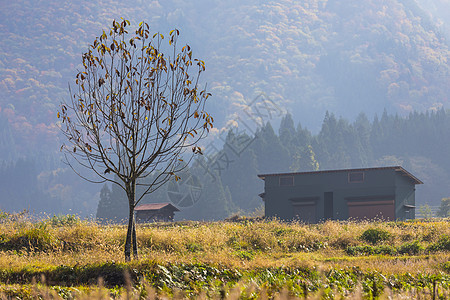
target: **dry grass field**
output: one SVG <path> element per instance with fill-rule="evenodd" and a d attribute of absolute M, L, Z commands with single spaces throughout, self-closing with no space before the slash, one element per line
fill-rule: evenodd
<path fill-rule="evenodd" d="M 227 299 L 290 299 L 295 298 L 306 299 L 374 299 L 448 299 L 450 295 L 450 220 L 399 222 L 340 222 L 330 221 L 315 225 L 237 218 L 233 221 L 215 222 L 180 222 L 137 225 L 139 259 L 125 264 L 123 252 L 126 228 L 119 225 L 99 225 L 93 222 L 82 221 L 73 216 L 60 216 L 32 222 L 26 215 L 10 215 L 0 212 L 0 299 L 110 299 L 216 298 Z"/>

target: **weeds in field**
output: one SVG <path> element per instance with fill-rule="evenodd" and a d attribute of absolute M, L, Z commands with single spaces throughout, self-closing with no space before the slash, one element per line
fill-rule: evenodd
<path fill-rule="evenodd" d="M 137 234 L 142 260 L 126 264 L 123 260 L 123 246 L 126 230 L 122 225 L 103 225 L 81 220 L 75 216 L 56 216 L 42 220 L 31 220 L 23 216 L 1 215 L 0 230 L 0 289 L 3 295 L 39 295 L 44 299 L 57 296 L 67 299 L 76 294 L 78 298 L 125 297 L 133 298 L 168 295 L 173 298 L 192 297 L 222 297 L 248 299 L 263 297 L 315 297 L 336 298 L 340 297 L 369 298 L 381 295 L 395 295 L 407 293 L 414 295 L 432 295 L 432 291 L 441 298 L 449 292 L 450 227 L 448 220 L 429 222 L 341 222 L 329 221 L 319 224 L 284 223 L 277 220 L 256 222 L 252 219 L 237 219 L 232 222 L 184 222 L 137 225 Z M 127 280 L 123 273 L 128 273 L 132 288 L 127 289 Z M 55 287 L 45 286 L 40 276 L 45 276 L 47 282 Z M 100 287 L 93 287 L 100 277 L 103 281 Z"/>
<path fill-rule="evenodd" d="M 0 285 L 0 298 L 5 299 L 17 298 L 24 299 L 105 299 L 109 298 L 134 299 L 182 299 L 186 298 L 257 299 L 344 299 L 377 299 L 383 296 L 390 299 L 415 299 L 419 297 L 423 299 L 447 299 L 450 294 L 450 277 L 443 275 L 420 275 L 414 276 L 407 274 L 386 276 L 378 272 L 363 272 L 357 268 L 347 269 L 334 269 L 324 272 L 314 269 L 268 268 L 242 272 L 234 269 L 221 268 L 205 265 L 164 265 L 151 264 L 138 266 L 138 270 L 126 269 L 110 269 L 115 275 L 104 279 L 100 277 L 97 284 L 81 285 L 55 285 L 43 275 L 37 282 L 34 278 L 30 284 Z M 130 275 L 129 271 L 135 272 Z"/>

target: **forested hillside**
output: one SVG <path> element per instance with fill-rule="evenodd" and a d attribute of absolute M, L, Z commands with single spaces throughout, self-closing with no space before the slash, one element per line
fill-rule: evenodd
<path fill-rule="evenodd" d="M 442 35 L 446 37 L 447 44 L 450 44 L 450 0 L 417 0 L 419 5 L 429 17 L 431 17 L 437 26 L 439 31 Z"/>
<path fill-rule="evenodd" d="M 158 1 L 145 1 L 141 0 L 119 1 L 18 0 L 0 3 L 0 159 L 11 168 L 20 159 L 34 162 L 38 188 L 43 193 L 52 193 L 54 201 L 60 204 L 50 206 L 55 211 L 75 210 L 84 214 L 95 213 L 97 187 L 88 185 L 67 175 L 71 171 L 59 163 L 59 131 L 56 124 L 56 112 L 61 99 L 69 97 L 68 84 L 73 82 L 77 67 L 81 62 L 81 54 L 101 31 L 109 26 L 113 19 L 127 18 L 135 25 L 144 19 L 150 23 L 153 31 L 167 32 L 174 27 L 180 29 L 183 41 L 192 45 L 195 55 L 206 61 L 207 72 L 204 79 L 213 94 L 208 109 L 216 119 L 216 127 L 223 128 L 227 121 L 235 120 L 235 114 L 262 92 L 273 102 L 291 112 L 294 125 L 299 122 L 312 130 L 301 132 L 316 136 L 326 111 L 346 118 L 351 124 L 362 111 L 371 119 L 376 112 L 380 116 L 385 108 L 391 114 L 406 116 L 413 111 L 435 111 L 448 106 L 450 90 L 449 51 L 448 0 L 430 1 L 426 0 L 344 1 L 310 0 L 300 2 L 288 0 L 264 1 L 240 1 L 206 0 L 187 2 L 178 0 Z M 343 165 L 340 155 L 332 149 L 319 153 L 320 146 L 310 142 L 321 168 L 337 167 Z M 376 163 L 380 156 L 364 159 L 348 154 L 346 165 L 359 166 Z M 232 179 L 224 179 L 223 191 L 217 187 L 223 197 L 234 201 L 237 190 L 250 194 L 243 185 L 236 190 L 226 189 Z M 270 162 L 279 151 L 292 151 L 290 144 L 282 143 L 279 150 L 260 143 L 259 147 L 269 147 L 263 155 Z M 256 164 L 258 159 L 246 153 L 245 161 L 253 164 L 258 171 L 271 170 Z M 447 173 L 446 164 L 436 163 L 430 153 L 421 153 L 418 157 L 426 157 Z M 409 153 L 392 152 L 386 153 L 410 161 Z M 250 176 L 253 169 L 245 169 L 238 181 Z M 1 198 L 0 208 L 11 208 L 6 199 Z M 401 147 L 395 139 L 390 141 L 390 147 Z M 85 199 L 80 199 L 79 187 L 83 187 Z M 271 130 L 263 132 L 271 137 Z M 257 204 L 241 208 L 247 210 Z M 285 162 L 283 170 L 290 167 Z M 302 150 L 311 153 L 311 148 Z"/>
<path fill-rule="evenodd" d="M 208 80 L 215 99 L 211 104 L 211 109 L 218 113 L 217 120 L 225 120 L 242 100 L 249 100 L 262 91 L 292 110 L 294 119 L 318 127 L 325 109 L 352 119 L 363 110 L 369 115 L 387 108 L 391 113 L 426 109 L 447 103 L 450 89 L 449 64 L 449 49 L 436 22 L 413 1 L 335 1 L 311 0 L 300 3 L 286 0 L 268 1 L 198 1 L 194 4 L 182 1 L 78 1 L 31 1 L 21 0 L 2 3 L 0 27 L 0 80 L 2 117 L 8 120 L 20 153 L 28 153 L 33 146 L 49 145 L 49 151 L 57 131 L 54 125 L 56 108 L 61 99 L 68 96 L 67 85 L 73 80 L 81 54 L 100 31 L 110 25 L 113 18 L 126 17 L 136 24 L 142 20 L 149 20 L 154 31 L 166 31 L 173 27 L 179 28 L 185 41 L 191 43 L 195 52 L 207 62 Z"/>

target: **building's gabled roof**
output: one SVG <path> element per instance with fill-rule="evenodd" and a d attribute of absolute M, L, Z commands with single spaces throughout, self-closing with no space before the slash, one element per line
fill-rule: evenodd
<path fill-rule="evenodd" d="M 280 173 L 266 174 L 262 174 L 256 175 L 260 178 L 264 180 L 266 177 L 277 176 L 288 176 L 292 175 L 311 174 L 333 173 L 342 172 L 353 172 L 360 171 L 381 170 L 392 169 L 404 176 L 408 177 L 414 184 L 423 184 L 423 182 L 407 171 L 402 167 L 400 166 L 389 166 L 387 167 L 377 167 L 369 168 L 347 169 L 330 170 L 316 171 L 301 172 L 287 173 Z"/>
<path fill-rule="evenodd" d="M 171 209 L 174 211 L 179 211 L 179 209 L 169 203 L 154 203 L 150 204 L 142 204 L 136 207 L 135 206 L 135 211 L 139 211 L 154 210 L 158 210 L 166 207 Z"/>

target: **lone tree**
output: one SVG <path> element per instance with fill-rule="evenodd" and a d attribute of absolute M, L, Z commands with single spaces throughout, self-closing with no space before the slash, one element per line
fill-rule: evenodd
<path fill-rule="evenodd" d="M 70 101 L 62 102 L 58 116 L 61 120 L 61 129 L 69 141 L 60 148 L 65 152 L 66 161 L 73 170 L 83 178 L 92 182 L 111 182 L 118 185 L 126 192 L 129 210 L 128 227 L 125 246 L 125 260 L 130 261 L 132 248 L 134 257 L 138 259 L 134 212 L 134 208 L 145 195 L 154 191 L 172 178 L 178 180 L 177 173 L 186 167 L 195 154 L 202 154 L 197 144 L 213 126 L 213 118 L 204 110 L 205 102 L 210 95 L 205 88 L 200 87 L 199 78 L 205 67 L 204 61 L 193 58 L 191 48 L 185 44 L 180 50 L 177 46 L 179 30 L 172 30 L 167 38 L 158 33 L 150 35 L 148 23 L 141 22 L 134 34 L 129 34 L 126 27 L 131 24 L 127 19 L 120 22 L 113 21 L 112 28 L 95 39 L 87 52 L 82 55 L 82 68 L 76 76 L 75 89 L 70 89 Z M 91 171 L 92 178 L 81 172 L 80 166 Z M 144 186 L 139 188 L 144 193 L 136 194 L 136 186 Z"/>

